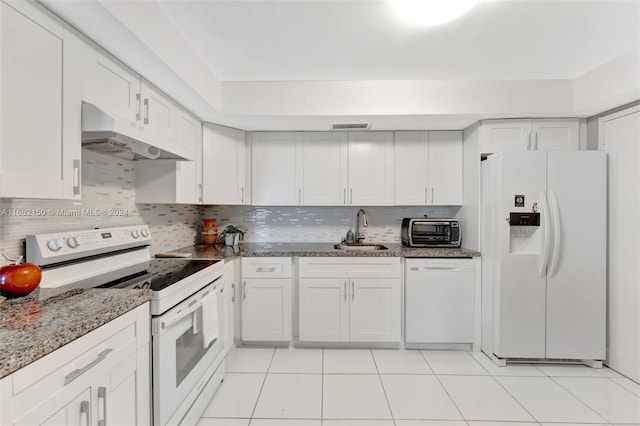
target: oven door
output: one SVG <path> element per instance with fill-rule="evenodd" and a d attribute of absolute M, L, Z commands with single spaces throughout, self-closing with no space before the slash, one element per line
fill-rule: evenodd
<path fill-rule="evenodd" d="M 152 319 L 153 359 L 153 391 L 154 425 L 165 425 L 182 405 L 191 405 L 197 396 L 195 387 L 212 364 L 221 360 L 224 343 L 224 301 L 222 280 L 216 280 L 170 310 Z M 203 315 L 202 299 L 209 294 L 216 294 L 216 300 L 217 336 L 205 348 L 202 319 Z"/>

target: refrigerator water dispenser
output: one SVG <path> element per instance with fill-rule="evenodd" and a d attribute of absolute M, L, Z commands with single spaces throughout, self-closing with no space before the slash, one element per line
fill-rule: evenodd
<path fill-rule="evenodd" d="M 508 220 L 510 228 L 510 253 L 519 254 L 538 254 L 540 251 L 540 239 L 536 231 L 540 228 L 540 213 L 536 212 L 529 212 L 525 213 L 519 212 L 510 212 Z"/>

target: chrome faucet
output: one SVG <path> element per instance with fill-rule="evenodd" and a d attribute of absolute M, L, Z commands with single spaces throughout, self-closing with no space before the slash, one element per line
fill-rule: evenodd
<path fill-rule="evenodd" d="M 366 213 L 363 209 L 359 209 L 357 213 L 356 228 L 355 235 L 355 239 L 356 243 L 360 243 L 361 241 L 365 239 L 365 237 L 360 235 L 360 229 L 361 217 L 362 215 L 362 227 L 368 227 L 368 223 L 366 215 Z"/>

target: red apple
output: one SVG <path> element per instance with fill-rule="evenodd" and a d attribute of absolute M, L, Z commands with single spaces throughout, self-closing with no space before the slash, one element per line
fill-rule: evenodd
<path fill-rule="evenodd" d="M 0 294 L 6 297 L 13 297 L 26 295 L 33 291 L 39 284 L 42 276 L 40 268 L 36 264 L 25 263 L 14 265 L 7 265 L 0 267 Z"/>

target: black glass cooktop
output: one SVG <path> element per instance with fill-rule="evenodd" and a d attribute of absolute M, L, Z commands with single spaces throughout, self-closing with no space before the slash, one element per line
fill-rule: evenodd
<path fill-rule="evenodd" d="M 145 270 L 108 282 L 98 286 L 102 288 L 135 288 L 144 289 L 149 288 L 154 291 L 160 291 L 204 269 L 221 261 L 222 260 L 193 260 L 178 258 L 152 258 L 149 262 L 149 267 Z"/>
<path fill-rule="evenodd" d="M 154 291 L 159 291 L 174 284 L 179 281 L 204 269 L 221 261 L 219 260 L 192 260 L 172 258 L 151 259 L 148 271 L 151 275 L 151 284 L 150 288 Z"/>

